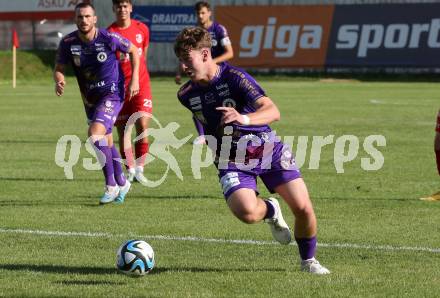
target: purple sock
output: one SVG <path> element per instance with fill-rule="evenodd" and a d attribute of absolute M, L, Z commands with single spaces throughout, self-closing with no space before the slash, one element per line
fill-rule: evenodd
<path fill-rule="evenodd" d="M 111 151 L 113 159 L 114 176 L 116 181 L 119 186 L 124 186 L 126 182 L 126 179 L 123 171 L 122 166 L 119 160 L 121 158 L 118 151 L 115 147 L 114 144 L 111 148 Z"/>
<path fill-rule="evenodd" d="M 112 186 L 116 186 L 116 182 L 114 178 L 114 170 L 112 156 L 112 150 L 107 146 L 109 145 L 99 145 L 100 141 L 96 141 L 95 143 L 94 141 L 95 150 L 99 150 L 101 152 L 97 152 L 98 159 L 103 167 L 102 169 L 105 177 L 106 185 Z M 103 157 L 105 157 L 105 164 L 103 158 Z M 105 141 L 101 142 L 104 144 L 104 142 L 107 143 Z"/>
<path fill-rule="evenodd" d="M 194 117 L 193 116 L 193 120 L 196 128 L 199 135 L 199 136 L 204 135 L 204 130 L 202 125 L 201 122 Z"/>
<path fill-rule="evenodd" d="M 275 212 L 274 206 L 268 201 L 267 200 L 263 200 L 267 207 L 267 211 L 264 217 L 264 219 L 271 218 L 274 216 Z"/>
<path fill-rule="evenodd" d="M 298 245 L 299 251 L 300 256 L 302 260 L 310 259 L 314 257 L 315 255 L 316 248 L 317 242 L 316 236 L 314 236 L 310 238 L 299 238 L 295 237 L 295 239 Z"/>

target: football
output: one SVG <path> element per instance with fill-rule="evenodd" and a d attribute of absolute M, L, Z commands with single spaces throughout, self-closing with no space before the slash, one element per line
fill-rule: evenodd
<path fill-rule="evenodd" d="M 153 249 L 147 242 L 140 240 L 129 240 L 122 244 L 119 248 L 117 252 L 117 258 L 116 265 L 118 270 L 123 273 L 132 276 L 142 276 L 150 272 L 153 268 L 155 264 L 154 253 Z"/>

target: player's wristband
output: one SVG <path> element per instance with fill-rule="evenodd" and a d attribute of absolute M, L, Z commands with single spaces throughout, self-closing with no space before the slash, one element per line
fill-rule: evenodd
<path fill-rule="evenodd" d="M 245 115 L 242 115 L 243 119 L 243 125 L 250 125 L 250 120 L 249 116 Z"/>

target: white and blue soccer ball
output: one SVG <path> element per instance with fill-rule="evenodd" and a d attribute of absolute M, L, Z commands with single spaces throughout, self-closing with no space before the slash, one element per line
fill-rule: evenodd
<path fill-rule="evenodd" d="M 153 269 L 155 264 L 154 253 L 153 249 L 147 242 L 140 240 L 129 240 L 120 246 L 117 252 L 117 260 L 116 265 L 118 270 L 123 273 L 128 275 L 135 276 L 142 276 L 148 273 Z"/>

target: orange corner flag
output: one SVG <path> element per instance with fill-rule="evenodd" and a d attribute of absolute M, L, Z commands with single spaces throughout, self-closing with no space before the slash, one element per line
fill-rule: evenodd
<path fill-rule="evenodd" d="M 19 48 L 19 41 L 17 33 L 15 29 L 13 29 L 12 32 L 12 43 L 13 47 L 18 48 Z"/>

